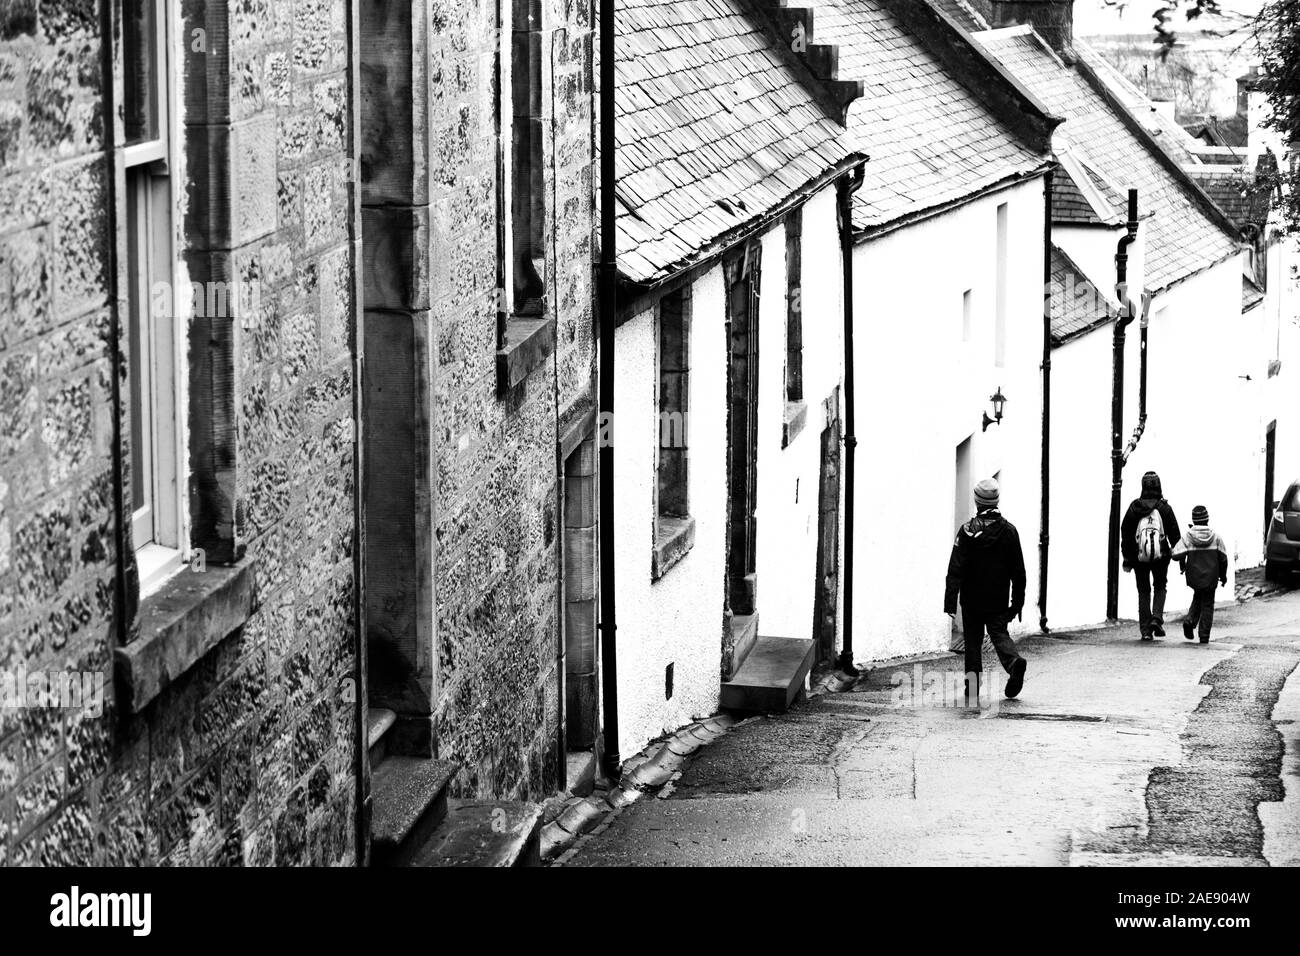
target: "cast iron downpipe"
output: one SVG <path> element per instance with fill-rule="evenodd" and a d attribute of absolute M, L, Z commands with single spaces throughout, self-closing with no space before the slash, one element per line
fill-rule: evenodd
<path fill-rule="evenodd" d="M 852 197 L 862 184 L 865 172 L 863 165 L 858 165 L 851 175 L 837 179 L 837 198 L 843 273 L 845 433 L 843 439 L 845 450 L 845 518 L 843 640 L 838 666 L 846 674 L 854 675 L 858 673 L 853 661 L 853 589 L 855 452 L 857 444 L 855 433 L 854 364 L 853 332 L 854 300 L 853 240 L 851 210 Z"/>
<path fill-rule="evenodd" d="M 1144 292 L 1142 313 L 1140 325 L 1140 361 L 1139 384 L 1139 411 L 1138 422 L 1123 454 L 1125 464 L 1143 437 L 1147 421 L 1147 390 L 1149 313 L 1150 299 Z"/>
<path fill-rule="evenodd" d="M 1122 440 L 1123 421 L 1124 355 L 1126 327 L 1134 320 L 1133 307 L 1127 284 L 1128 268 L 1128 249 L 1136 239 L 1138 227 L 1138 194 L 1136 189 L 1130 189 L 1128 196 L 1128 221 L 1125 235 L 1119 240 L 1116 256 L 1117 293 L 1122 310 L 1115 324 L 1113 338 L 1112 431 L 1112 481 L 1108 544 L 1107 602 L 1106 616 L 1109 621 L 1118 618 L 1118 590 L 1122 478 L 1122 471 L 1126 457 Z"/>
<path fill-rule="evenodd" d="M 112 472 L 113 536 L 115 553 L 113 632 L 118 645 L 127 643 L 136 617 L 138 598 L 137 569 L 129 535 L 123 454 L 122 413 L 122 360 L 125 350 L 118 281 L 118 247 L 115 239 L 106 244 L 106 273 L 110 311 L 111 372 L 110 399 L 112 414 Z M 114 3 L 103 0 L 98 11 L 101 31 L 100 65 L 104 92 L 104 117 L 116 117 L 117 106 L 114 90 L 114 52 L 112 39 L 115 35 Z M 110 220 L 115 214 L 117 199 L 117 179 L 115 161 L 117 143 L 114 122 L 104 122 L 105 206 Z"/>
<path fill-rule="evenodd" d="M 1049 555 L 1050 489 L 1051 369 L 1052 335 L 1052 311 L 1051 307 L 1053 191 L 1054 173 L 1049 169 L 1044 178 L 1044 213 L 1043 236 L 1044 245 L 1043 284 L 1042 403 L 1040 529 L 1039 550 L 1039 565 L 1040 571 L 1038 601 L 1040 613 L 1039 625 L 1041 633 L 1049 633 L 1047 612 Z"/>
<path fill-rule="evenodd" d="M 615 191 L 615 0 L 599 0 L 600 100 L 600 179 L 601 187 L 599 287 L 599 419 L 597 423 L 599 488 L 600 623 L 603 714 L 604 770 L 612 780 L 620 776 L 616 651 L 614 496 L 614 360 L 617 281 Z"/>

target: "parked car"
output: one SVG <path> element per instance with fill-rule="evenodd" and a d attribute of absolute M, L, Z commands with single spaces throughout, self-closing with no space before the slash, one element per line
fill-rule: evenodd
<path fill-rule="evenodd" d="M 1287 574 L 1300 571 L 1300 480 L 1293 482 L 1280 502 L 1273 503 L 1275 510 L 1270 524 L 1266 542 L 1266 578 L 1271 581 L 1279 580 Z"/>

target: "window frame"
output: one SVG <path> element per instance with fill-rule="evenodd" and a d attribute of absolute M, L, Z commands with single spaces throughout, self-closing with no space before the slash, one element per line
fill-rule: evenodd
<path fill-rule="evenodd" d="M 186 471 L 184 432 L 186 341 L 178 314 L 175 276 L 176 246 L 175 228 L 176 186 L 173 175 L 175 140 L 172 131 L 176 92 L 173 51 L 174 19 L 167 0 L 133 0 L 151 9 L 153 33 L 147 48 L 154 61 L 150 94 L 156 115 L 152 137 L 123 147 L 122 158 L 125 186 L 126 240 L 128 382 L 130 409 L 131 529 L 141 597 L 149 595 L 182 566 L 189 554 L 184 530 Z M 124 75 L 133 69 L 124 40 Z"/>
<path fill-rule="evenodd" d="M 1006 368 L 1008 329 L 1008 305 L 1010 277 L 1009 260 L 1009 202 L 1002 202 L 996 207 L 995 268 L 995 307 L 993 337 L 993 365 L 999 369 Z"/>
<path fill-rule="evenodd" d="M 694 545 L 695 519 L 690 512 L 690 408 L 692 305 L 691 287 L 688 283 L 661 296 L 653 307 L 655 371 L 654 436 L 656 452 L 654 465 L 651 579 L 657 581 L 688 554 Z M 664 328 L 665 302 L 675 314 L 680 327 L 678 354 L 667 374 L 680 376 L 676 393 L 680 399 L 678 408 L 665 408 L 665 343 Z M 677 477 L 682 485 L 673 497 L 681 502 L 680 508 L 665 513 L 661 486 L 666 452 L 679 456 Z M 681 431 L 666 430 L 665 414 L 680 414 Z M 675 434 L 681 435 L 681 447 L 664 445 L 665 438 Z"/>

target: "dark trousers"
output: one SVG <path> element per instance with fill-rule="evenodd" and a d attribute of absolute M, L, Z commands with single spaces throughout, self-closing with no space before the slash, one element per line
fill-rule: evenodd
<path fill-rule="evenodd" d="M 963 628 L 965 655 L 966 693 L 968 701 L 979 698 L 978 675 L 982 672 L 983 661 L 982 648 L 983 636 L 986 630 L 1004 670 L 1011 674 L 1013 666 L 1020 658 L 1015 643 L 1010 637 L 1008 631 L 1009 618 L 1006 612 L 999 614 L 982 614 L 963 607 Z M 977 675 L 972 687 L 971 674 Z"/>
<path fill-rule="evenodd" d="M 1217 587 L 1193 588 L 1193 598 L 1188 612 L 1185 618 L 1186 623 L 1199 630 L 1199 636 L 1202 641 L 1208 641 L 1213 623 Z"/>
<path fill-rule="evenodd" d="M 1133 568 L 1138 592 L 1139 628 L 1142 636 L 1151 636 L 1155 626 L 1163 627 L 1168 573 L 1171 560 L 1167 558 L 1160 561 L 1149 563 L 1136 563 Z"/>

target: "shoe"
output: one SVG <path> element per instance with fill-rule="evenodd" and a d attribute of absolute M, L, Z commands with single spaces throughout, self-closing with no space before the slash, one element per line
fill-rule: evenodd
<path fill-rule="evenodd" d="M 1020 657 L 1012 666 L 1011 672 L 1004 691 L 1006 698 L 1013 699 L 1017 697 L 1023 687 L 1024 677 L 1027 665 L 1026 660 Z"/>
<path fill-rule="evenodd" d="M 1152 633 L 1154 637 L 1163 638 L 1167 635 L 1162 625 L 1157 624 L 1153 626 Z"/>
<path fill-rule="evenodd" d="M 1211 640 L 1207 637 L 1203 637 L 1201 638 L 1200 639 L 1200 643 L 1203 644 L 1208 644 Z"/>
<path fill-rule="evenodd" d="M 1186 640 L 1191 641 L 1195 639 L 1194 627 L 1188 622 L 1183 622 L 1183 631 Z"/>
<path fill-rule="evenodd" d="M 1143 642 L 1149 642 L 1155 640 L 1151 634 L 1145 634 L 1145 633 L 1140 636 L 1140 640 Z"/>

